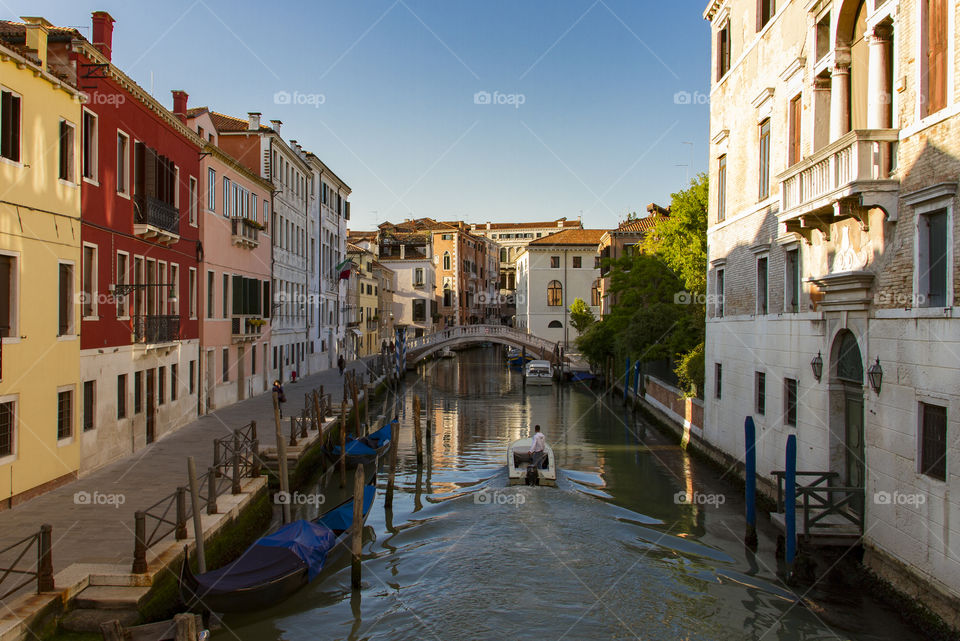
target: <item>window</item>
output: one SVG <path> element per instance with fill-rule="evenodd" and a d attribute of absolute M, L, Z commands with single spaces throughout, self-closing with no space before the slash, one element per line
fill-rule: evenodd
<path fill-rule="evenodd" d="M 124 285 L 128 283 L 129 262 L 129 258 L 128 254 L 121 252 L 117 252 L 116 283 L 119 285 Z M 122 296 L 116 296 L 117 310 L 117 314 L 118 318 L 128 318 L 130 314 L 129 303 L 129 294 Z"/>
<path fill-rule="evenodd" d="M 559 268 L 560 266 L 560 257 L 558 256 L 551 256 L 550 259 L 550 267 L 553 268 Z"/>
<path fill-rule="evenodd" d="M 922 79 L 925 102 L 924 116 L 938 112 L 947 106 L 947 80 L 949 47 L 948 34 L 948 0 L 926 0 L 925 6 L 926 30 L 925 28 L 926 44 L 924 78 Z"/>
<path fill-rule="evenodd" d="M 231 214 L 231 182 L 228 177 L 223 177 L 222 181 L 223 189 L 223 196 L 222 200 L 223 210 L 223 216 L 228 218 Z"/>
<path fill-rule="evenodd" d="M 171 401 L 176 401 L 178 394 L 178 364 L 171 364 L 170 369 L 171 376 L 170 377 L 170 397 Z"/>
<path fill-rule="evenodd" d="M 130 191 L 129 180 L 129 137 L 122 132 L 118 131 L 117 140 L 117 194 L 129 195 Z"/>
<path fill-rule="evenodd" d="M 255 346 L 251 350 L 251 374 L 256 376 L 257 370 L 257 350 Z M 311 342 L 311 354 L 313 351 L 313 342 Z"/>
<path fill-rule="evenodd" d="M 222 318 L 227 319 L 230 315 L 230 299 L 229 295 L 230 289 L 230 278 L 228 274 L 222 274 L 222 287 L 221 306 Z"/>
<path fill-rule="evenodd" d="M 921 417 L 921 436 L 920 473 L 941 481 L 946 481 L 947 427 L 947 418 L 946 407 L 925 403 L 920 403 Z"/>
<path fill-rule="evenodd" d="M 207 204 L 207 209 L 212 212 L 216 210 L 216 171 L 212 168 L 208 168 Z"/>
<path fill-rule="evenodd" d="M 189 179 L 189 201 L 188 205 L 189 209 L 189 224 L 193 225 L 197 225 L 198 192 L 198 186 L 197 179 L 191 176 Z"/>
<path fill-rule="evenodd" d="M 591 290 L 591 305 L 597 307 L 602 304 L 601 296 L 600 281 L 599 279 L 594 281 Z"/>
<path fill-rule="evenodd" d="M 552 328 L 554 329 L 561 328 L 563 327 L 561 322 L 557 320 L 553 320 L 548 324 L 548 328 Z"/>
<path fill-rule="evenodd" d="M 126 417 L 127 413 L 127 374 L 122 374 L 117 376 L 117 418 L 122 419 Z"/>
<path fill-rule="evenodd" d="M 717 81 L 721 79 L 729 72 L 731 63 L 731 53 L 730 30 L 729 21 L 719 29 L 717 36 Z"/>
<path fill-rule="evenodd" d="M 74 138 L 75 127 L 65 120 L 61 120 L 59 128 L 59 152 L 58 175 L 59 179 L 63 181 L 73 183 L 74 179 Z"/>
<path fill-rule="evenodd" d="M 229 353 L 229 348 L 222 348 L 222 382 L 229 382 L 230 378 L 229 371 L 230 366 Z"/>
<path fill-rule="evenodd" d="M 10 255 L 0 254 L 0 338 L 19 336 L 16 331 L 17 283 L 17 258 Z"/>
<path fill-rule="evenodd" d="M 82 169 L 83 177 L 92 181 L 96 181 L 98 177 L 98 120 L 97 116 L 88 111 L 84 110 L 82 121 Z"/>
<path fill-rule="evenodd" d="M 210 319 L 214 318 L 215 300 L 215 273 L 212 271 L 208 271 L 207 274 L 206 311 L 206 317 Z"/>
<path fill-rule="evenodd" d="M 138 371 L 134 373 L 134 413 L 139 413 L 143 410 L 142 385 L 142 371 Z"/>
<path fill-rule="evenodd" d="M 135 142 L 133 146 L 134 157 L 133 182 L 133 194 L 137 197 L 146 197 L 153 198 L 170 205 L 176 205 L 178 189 L 177 181 L 178 169 L 175 163 L 152 148 L 141 142 Z"/>
<path fill-rule="evenodd" d="M 8 90 L 1 90 L 0 95 L 0 156 L 14 162 L 20 162 L 21 153 L 21 97 Z"/>
<path fill-rule="evenodd" d="M 599 256 L 595 256 L 594 261 L 594 269 L 599 269 L 601 266 L 601 257 Z"/>
<path fill-rule="evenodd" d="M 451 270 L 451 257 L 449 252 L 444 252 L 443 257 L 443 270 Z"/>
<path fill-rule="evenodd" d="M 765 415 L 765 373 L 759 372 L 755 372 L 755 411 L 760 415 Z"/>
<path fill-rule="evenodd" d="M 757 0 L 757 31 L 759 31 L 772 19 L 775 14 L 775 0 Z"/>
<path fill-rule="evenodd" d="M 717 222 L 721 222 L 725 220 L 726 193 L 727 173 L 727 154 L 719 156 L 718 164 L 717 191 L 718 195 L 717 208 Z"/>
<path fill-rule="evenodd" d="M 722 365 L 719 363 L 715 363 L 715 375 L 714 379 L 715 387 L 715 398 L 719 400 L 722 398 Z"/>
<path fill-rule="evenodd" d="M 269 203 L 267 200 L 263 200 L 263 217 L 262 224 L 266 226 L 269 221 Z"/>
<path fill-rule="evenodd" d="M 725 269 L 718 269 L 716 273 L 716 317 L 724 317 L 724 304 L 725 282 Z"/>
<path fill-rule="evenodd" d="M 796 95 L 790 102 L 788 108 L 788 131 L 789 135 L 788 158 L 788 166 L 792 166 L 801 160 L 801 126 L 802 110 L 801 95 Z"/>
<path fill-rule="evenodd" d="M 157 378 L 157 385 L 158 405 L 164 405 L 166 398 L 166 370 L 165 366 L 158 367 Z"/>
<path fill-rule="evenodd" d="M 800 257 L 799 248 L 790 249 L 785 252 L 785 294 L 784 299 L 785 311 L 789 313 L 798 313 L 800 305 Z"/>
<path fill-rule="evenodd" d="M 448 307 L 452 306 L 453 304 L 452 292 L 449 286 L 449 284 L 445 284 L 443 290 L 443 306 Z"/>
<path fill-rule="evenodd" d="M 97 250 L 96 246 L 84 244 L 82 252 L 82 292 L 81 296 L 82 316 L 86 318 L 96 317 L 97 309 L 96 301 L 97 293 L 96 281 L 97 277 Z"/>
<path fill-rule="evenodd" d="M 424 286 L 424 268 L 415 268 L 414 286 Z M 368 290 L 368 294 L 370 293 Z M 369 285 L 368 288 L 369 291 Z"/>
<path fill-rule="evenodd" d="M 179 303 L 180 294 L 179 283 L 179 266 L 176 264 L 170 264 L 168 282 L 172 286 L 168 289 L 170 293 L 168 314 L 175 316 L 179 316 L 180 312 Z"/>
<path fill-rule="evenodd" d="M 189 363 L 189 394 L 192 395 L 195 393 L 195 386 L 196 364 L 196 360 L 191 360 Z"/>
<path fill-rule="evenodd" d="M 947 287 L 949 271 L 948 250 L 948 217 L 946 208 L 918 216 L 918 286 L 922 305 L 928 307 L 944 307 L 947 303 Z"/>
<path fill-rule="evenodd" d="M 575 268 L 581 268 L 582 258 L 579 256 L 574 256 L 572 259 L 572 267 Z"/>
<path fill-rule="evenodd" d="M 74 284 L 73 278 L 74 270 L 74 266 L 69 264 L 59 263 L 59 294 L 58 317 L 58 336 L 71 335 L 74 333 Z"/>
<path fill-rule="evenodd" d="M 759 165 L 759 196 L 760 200 L 766 199 L 769 195 L 770 147 L 770 119 L 765 119 L 760 125 Z"/>
<path fill-rule="evenodd" d="M 549 282 L 547 289 L 547 306 L 562 306 L 563 302 L 562 301 L 563 296 L 562 293 L 562 286 L 560 282 L 556 280 L 553 280 Z"/>
<path fill-rule="evenodd" d="M 784 407 L 784 424 L 791 426 L 796 426 L 797 422 L 798 383 L 796 379 L 785 378 Z"/>
<path fill-rule="evenodd" d="M 819 61 L 830 52 L 831 48 L 830 35 L 830 14 L 826 13 L 817 24 L 816 31 L 816 59 Z"/>
<path fill-rule="evenodd" d="M 83 384 L 83 432 L 94 430 L 95 425 L 94 415 L 95 411 L 95 381 L 85 381 Z"/>
<path fill-rule="evenodd" d="M 10 456 L 14 453 L 15 433 L 14 435 L 16 414 L 15 401 L 5 401 L 0 404 L 0 457 Z"/>
<path fill-rule="evenodd" d="M 70 438 L 73 434 L 73 390 L 70 389 L 58 391 L 57 402 L 57 436 L 58 440 Z"/>
<path fill-rule="evenodd" d="M 757 259 L 756 299 L 757 301 L 756 313 L 760 315 L 764 315 L 768 314 L 768 258 L 765 256 Z"/>
<path fill-rule="evenodd" d="M 425 322 L 426 312 L 426 301 L 421 299 L 415 299 L 413 302 L 412 317 L 414 322 Z M 362 316 L 362 309 L 361 314 Z"/>
<path fill-rule="evenodd" d="M 197 273 L 196 269 L 191 267 L 188 273 L 188 298 L 189 314 L 190 318 L 195 319 L 197 316 Z"/>

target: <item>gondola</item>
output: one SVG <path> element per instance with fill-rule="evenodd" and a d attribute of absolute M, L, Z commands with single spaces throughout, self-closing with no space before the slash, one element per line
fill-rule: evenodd
<path fill-rule="evenodd" d="M 256 541 L 236 560 L 219 569 L 196 575 L 192 572 L 186 553 L 180 572 L 180 596 L 188 608 L 220 612 L 240 612 L 263 608 L 280 602 L 314 579 L 335 555 L 348 548 L 349 538 L 353 531 L 353 497 L 313 521 L 297 520 Z M 364 487 L 362 503 L 363 523 L 368 516 L 376 494 L 375 483 Z"/>
<path fill-rule="evenodd" d="M 378 430 L 359 439 L 349 435 L 346 439 L 346 463 L 349 468 L 361 464 L 365 465 L 375 462 L 379 456 L 388 450 L 392 442 L 393 427 L 397 420 L 395 419 Z M 339 444 L 322 450 L 330 462 L 337 462 L 341 457 L 341 448 Z"/>

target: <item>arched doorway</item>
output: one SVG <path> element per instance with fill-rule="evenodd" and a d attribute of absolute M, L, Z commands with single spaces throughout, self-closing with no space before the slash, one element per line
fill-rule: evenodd
<path fill-rule="evenodd" d="M 865 482 L 864 417 L 864 375 L 862 354 L 856 337 L 850 330 L 843 330 L 835 337 L 831 352 L 830 385 L 831 427 L 833 446 L 831 450 L 831 470 L 839 473 L 841 486 L 863 489 Z M 853 506 L 858 510 L 863 506 L 858 500 Z"/>

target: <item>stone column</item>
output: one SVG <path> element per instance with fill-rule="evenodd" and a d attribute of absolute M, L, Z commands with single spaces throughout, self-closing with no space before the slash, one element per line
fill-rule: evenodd
<path fill-rule="evenodd" d="M 890 45 L 892 38 L 892 31 L 887 25 L 879 25 L 874 28 L 872 33 L 867 35 L 869 57 L 868 100 L 867 125 L 869 129 L 882 129 L 891 127 L 891 113 L 892 89 L 888 72 Z"/>
<path fill-rule="evenodd" d="M 850 58 L 848 50 L 843 57 L 839 49 L 836 53 L 836 61 L 833 68 L 831 78 L 831 104 L 830 137 L 831 143 L 850 131 L 850 104 L 849 100 L 850 84 Z"/>

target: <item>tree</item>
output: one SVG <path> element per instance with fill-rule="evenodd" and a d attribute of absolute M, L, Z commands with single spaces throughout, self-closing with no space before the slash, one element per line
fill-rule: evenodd
<path fill-rule="evenodd" d="M 578 297 L 574 301 L 570 307 L 570 324 L 577 330 L 578 334 L 583 334 L 584 331 L 596 321 L 596 319 L 590 307 L 586 304 L 584 300 Z"/>
<path fill-rule="evenodd" d="M 643 247 L 644 251 L 657 255 L 680 277 L 687 291 L 693 294 L 702 295 L 706 293 L 707 250 L 706 241 L 708 200 L 709 196 L 707 174 L 701 173 L 692 180 L 688 189 L 679 191 L 671 195 L 670 215 L 661 219 L 650 231 L 644 240 Z"/>

